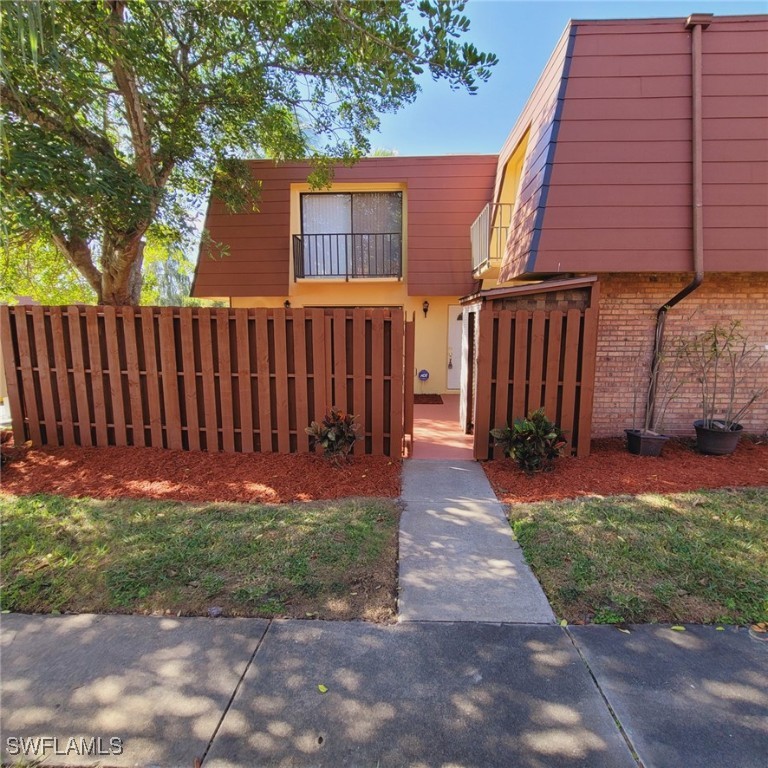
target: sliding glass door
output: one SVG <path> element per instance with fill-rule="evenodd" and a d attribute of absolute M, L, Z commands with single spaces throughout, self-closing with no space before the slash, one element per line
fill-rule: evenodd
<path fill-rule="evenodd" d="M 402 193 L 382 192 L 360 193 L 309 193 L 301 195 L 301 210 L 302 232 L 300 240 L 302 277 L 322 277 L 327 276 L 362 277 L 402 276 Z"/>

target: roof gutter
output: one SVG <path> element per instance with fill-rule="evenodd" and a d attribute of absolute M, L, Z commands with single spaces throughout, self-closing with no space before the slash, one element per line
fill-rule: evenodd
<path fill-rule="evenodd" d="M 703 215 L 703 149 L 702 126 L 702 33 L 711 23 L 713 14 L 693 14 L 686 19 L 685 29 L 692 31 L 691 59 L 692 99 L 692 212 L 693 260 L 694 276 L 690 283 L 657 310 L 656 323 L 650 378 L 647 425 L 653 424 L 656 404 L 658 376 L 664 345 L 665 322 L 668 310 L 676 305 L 693 292 L 702 284 L 704 277 Z"/>

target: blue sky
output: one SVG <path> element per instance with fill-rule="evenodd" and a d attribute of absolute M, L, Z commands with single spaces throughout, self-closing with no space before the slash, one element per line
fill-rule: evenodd
<path fill-rule="evenodd" d="M 402 155 L 461 153 L 497 153 L 512 127 L 569 19 L 686 17 L 692 13 L 713 13 L 717 15 L 768 13 L 768 1 L 704 0 L 653 2 L 618 0 L 599 2 L 531 0 L 469 0 L 465 13 L 473 23 L 468 38 L 480 49 L 494 52 L 500 59 L 489 82 L 481 85 L 478 95 L 470 96 L 462 92 L 451 92 L 445 82 L 434 83 L 428 76 L 423 79 L 421 92 L 415 103 L 393 115 L 384 115 L 379 133 L 371 137 L 373 147 L 393 150 Z"/>

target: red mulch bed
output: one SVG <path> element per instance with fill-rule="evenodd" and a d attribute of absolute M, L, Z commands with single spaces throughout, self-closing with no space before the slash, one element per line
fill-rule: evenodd
<path fill-rule="evenodd" d="M 660 458 L 642 457 L 629 454 L 622 439 L 593 440 L 591 455 L 586 458 L 558 458 L 553 472 L 527 476 L 509 459 L 487 461 L 483 466 L 497 496 L 506 503 L 517 503 L 576 498 L 586 496 L 634 495 L 644 493 L 671 493 L 710 488 L 768 486 L 768 444 L 742 439 L 735 453 L 730 456 L 705 456 L 696 452 L 689 441 L 671 440 L 664 448 Z"/>
<path fill-rule="evenodd" d="M 104 499 L 123 498 L 143 498 L 197 502 L 283 503 L 299 501 L 330 500 L 346 497 L 397 497 L 400 493 L 401 462 L 382 457 L 360 456 L 337 468 L 316 454 L 218 454 L 129 447 L 125 448 L 57 448 L 28 450 L 23 457 L 3 468 L 1 492 L 15 495 L 43 493 Z"/>
<path fill-rule="evenodd" d="M 282 503 L 366 496 L 399 497 L 401 463 L 384 457 L 360 456 L 337 469 L 315 454 L 214 454 L 142 448 L 52 448 L 30 450 L 3 469 L 1 492 L 17 495 L 43 493 L 99 498 L 147 498 L 196 502 Z M 733 456 L 717 457 L 698 455 L 688 441 L 669 441 L 660 459 L 629 455 L 622 439 L 594 440 L 590 457 L 582 459 L 566 458 L 558 460 L 554 471 L 528 477 L 506 458 L 482 464 L 499 498 L 508 503 L 530 502 L 596 495 L 602 496 L 647 493 L 670 493 L 707 488 L 746 486 L 768 486 L 768 444 L 742 440 Z"/>

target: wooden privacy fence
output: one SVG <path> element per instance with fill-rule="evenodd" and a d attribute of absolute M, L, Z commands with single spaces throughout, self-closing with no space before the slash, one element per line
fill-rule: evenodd
<path fill-rule="evenodd" d="M 565 432 L 568 439 L 568 448 L 580 456 L 589 455 L 594 385 L 598 316 L 596 308 L 561 311 L 527 311 L 495 310 L 483 308 L 479 314 L 479 325 L 474 428 L 474 449 L 476 459 L 487 459 L 490 455 L 501 456 L 500 449 L 494 447 L 489 432 L 491 428 L 501 427 L 543 406 L 548 419 L 555 421 Z"/>
<path fill-rule="evenodd" d="M 35 445 L 142 446 L 211 451 L 306 452 L 312 449 L 305 428 L 334 406 L 357 415 L 364 439 L 357 442 L 355 452 L 401 457 L 405 434 L 412 434 L 412 383 L 403 371 L 412 369 L 413 327 L 401 310 L 357 309 L 233 309 L 71 306 L 67 307 L 16 306 L 0 308 L 0 336 L 16 443 L 31 440 Z"/>

